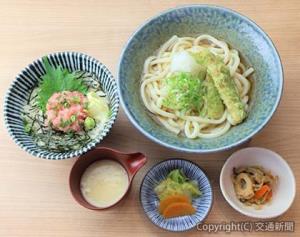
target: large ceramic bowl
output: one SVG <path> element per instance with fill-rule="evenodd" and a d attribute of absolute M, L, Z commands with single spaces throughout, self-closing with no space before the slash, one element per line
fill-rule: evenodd
<path fill-rule="evenodd" d="M 60 153 L 42 149 L 34 143 L 30 135 L 24 132 L 24 126 L 21 114 L 30 94 L 32 90 L 37 84 L 41 77 L 45 72 L 42 62 L 40 58 L 31 63 L 24 69 L 21 72 L 12 83 L 6 95 L 4 105 L 4 120 L 9 133 L 17 145 L 32 155 L 42 158 L 56 160 L 64 159 L 79 156 L 96 146 L 107 134 L 112 126 L 117 116 L 119 105 L 119 100 L 116 83 L 112 75 L 106 67 L 96 59 L 81 53 L 69 52 L 62 52 L 60 53 L 55 53 L 47 56 L 51 64 L 55 66 L 61 65 L 64 68 L 66 68 L 70 71 L 80 70 L 92 73 L 98 78 L 103 90 L 107 94 L 110 104 L 110 116 L 103 129 L 94 139 L 80 149 Z"/>
<path fill-rule="evenodd" d="M 164 12 L 149 20 L 134 33 L 126 44 L 121 56 L 119 64 L 118 77 L 118 82 L 120 98 L 126 113 L 132 123 L 146 136 L 156 142 L 167 147 L 182 151 L 203 153 L 208 152 L 213 152 L 228 149 L 245 142 L 262 129 L 268 123 L 275 111 L 279 103 L 282 92 L 283 84 L 283 74 L 282 67 L 279 56 L 273 44 L 270 39 L 263 30 L 252 21 L 236 12 L 222 7 L 203 5 L 191 5 L 175 8 Z M 232 128 L 224 135 L 217 138 L 209 139 L 200 139 L 192 140 L 177 136 L 168 131 L 155 122 L 150 116 L 142 102 L 140 94 L 141 75 L 145 59 L 151 55 L 165 42 L 174 34 L 181 36 L 195 36 L 201 34 L 208 34 L 225 41 L 240 52 L 245 61 L 255 69 L 252 79 L 254 80 L 254 86 L 251 92 L 250 111 L 247 119 L 239 125 Z"/>

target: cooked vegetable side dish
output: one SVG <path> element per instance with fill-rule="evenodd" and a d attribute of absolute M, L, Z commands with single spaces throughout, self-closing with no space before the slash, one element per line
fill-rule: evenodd
<path fill-rule="evenodd" d="M 159 198 L 160 202 L 158 209 L 161 215 L 165 218 L 170 218 L 179 216 L 190 215 L 194 214 L 196 211 L 192 204 L 192 199 L 195 198 L 200 197 L 202 193 L 199 189 L 197 182 L 193 180 L 189 180 L 181 170 L 175 169 L 168 174 L 167 178 L 160 182 L 155 188 L 155 192 Z"/>
<path fill-rule="evenodd" d="M 250 74 L 254 72 L 254 68 L 247 68 L 241 61 L 238 51 L 229 47 L 226 42 L 217 39 L 209 35 L 201 35 L 196 38 L 188 37 L 179 37 L 175 35 L 164 44 L 160 48 L 156 54 L 147 58 L 144 64 L 144 68 L 140 90 L 142 99 L 145 106 L 165 128 L 176 134 L 181 134 L 191 139 L 198 138 L 212 138 L 220 136 L 226 133 L 231 127 L 240 123 L 247 117 L 248 110 L 249 94 L 251 85 L 249 78 Z"/>
<path fill-rule="evenodd" d="M 42 148 L 57 152 L 63 152 L 78 149 L 85 145 L 99 134 L 109 116 L 109 102 L 105 94 L 102 90 L 101 86 L 95 75 L 81 71 L 70 72 L 60 66 L 56 68 L 52 67 L 49 62 L 47 56 L 42 59 L 46 73 L 42 77 L 37 87 L 33 89 L 29 97 L 28 102 L 24 107 L 23 116 L 25 132 L 31 135 L 36 144 Z"/>
<path fill-rule="evenodd" d="M 236 195 L 239 200 L 246 205 L 253 206 L 258 209 L 262 208 L 262 206 L 270 202 L 272 198 L 274 185 L 275 185 L 278 179 L 270 173 L 266 171 L 261 167 L 255 166 L 251 166 L 247 167 L 233 168 L 233 182 Z"/>

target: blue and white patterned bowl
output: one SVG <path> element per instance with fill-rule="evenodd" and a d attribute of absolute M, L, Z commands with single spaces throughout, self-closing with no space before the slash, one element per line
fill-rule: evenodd
<path fill-rule="evenodd" d="M 65 159 L 78 156 L 86 152 L 96 146 L 107 134 L 111 128 L 117 116 L 119 105 L 119 100 L 116 83 L 110 71 L 101 63 L 97 60 L 85 54 L 73 52 L 59 52 L 47 56 L 51 64 L 56 66 L 60 65 L 70 71 L 81 70 L 95 74 L 99 81 L 104 91 L 108 96 L 110 103 L 111 112 L 109 120 L 105 125 L 100 134 L 93 140 L 80 149 L 71 151 L 58 153 L 42 149 L 34 143 L 30 135 L 24 132 L 24 125 L 21 115 L 23 108 L 27 101 L 31 91 L 38 83 L 41 77 L 45 72 L 42 62 L 40 58 L 36 60 L 25 68 L 21 72 L 15 79 L 11 85 L 6 95 L 4 105 L 4 121 L 9 133 L 17 145 L 32 155 L 42 158 L 56 160 Z"/>
<path fill-rule="evenodd" d="M 156 225 L 164 229 L 171 231 L 185 231 L 195 227 L 206 218 L 210 211 L 213 200 L 213 194 L 211 185 L 207 177 L 198 165 L 190 161 L 182 159 L 169 159 L 161 162 L 152 167 L 145 176 L 142 182 L 140 190 L 140 199 L 143 209 L 150 220 Z M 196 210 L 196 214 L 189 216 L 184 216 L 166 219 L 161 216 L 158 210 L 159 200 L 153 189 L 164 179 L 165 179 L 169 172 L 175 169 L 182 169 L 185 175 L 191 180 L 196 180 L 202 193 L 201 197 L 192 200 L 192 204 Z"/>
<path fill-rule="evenodd" d="M 273 44 L 270 39 L 262 29 L 249 19 L 231 10 L 221 7 L 205 5 L 189 5 L 168 10 L 149 20 L 134 33 L 127 43 L 120 58 L 118 74 L 118 87 L 121 101 L 127 115 L 132 123 L 146 136 L 156 142 L 167 147 L 182 151 L 203 153 L 219 151 L 232 148 L 246 141 L 256 134 L 268 123 L 275 111 L 279 103 L 283 87 L 283 74 L 282 67 L 279 56 Z M 144 62 L 147 57 L 151 55 L 166 41 L 174 34 L 181 36 L 195 36 L 201 34 L 209 34 L 227 42 L 241 53 L 247 64 L 251 65 L 256 70 L 253 75 L 254 87 L 251 92 L 250 111 L 248 118 L 241 124 L 232 128 L 224 135 L 220 137 L 211 139 L 200 139 L 192 140 L 177 136 L 163 128 L 152 119 L 143 104 L 140 95 L 140 81 Z"/>

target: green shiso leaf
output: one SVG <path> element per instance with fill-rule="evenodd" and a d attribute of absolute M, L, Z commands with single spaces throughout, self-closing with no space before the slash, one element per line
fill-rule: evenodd
<path fill-rule="evenodd" d="M 199 113 L 203 105 L 203 97 L 205 90 L 203 84 L 204 75 L 195 76 L 189 73 L 181 72 L 172 75 L 168 77 L 165 81 L 167 89 L 167 94 L 163 101 L 163 106 L 173 110 L 177 110 L 181 112 L 194 112 Z"/>
<path fill-rule="evenodd" d="M 53 94 L 57 92 L 68 91 L 77 91 L 86 94 L 88 89 L 86 85 L 84 85 L 82 80 L 78 79 L 78 73 L 75 72 L 71 73 L 66 69 L 63 69 L 60 65 L 56 68 L 52 67 L 49 62 L 46 56 L 42 58 L 42 60 L 46 73 L 40 78 L 42 79 L 39 84 L 38 89 L 39 87 L 38 96 L 38 104 L 41 110 L 44 112 L 46 111 L 46 106 L 49 99 Z"/>

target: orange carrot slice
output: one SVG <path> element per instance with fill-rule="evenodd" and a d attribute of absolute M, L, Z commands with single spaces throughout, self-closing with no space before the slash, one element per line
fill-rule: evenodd
<path fill-rule="evenodd" d="M 268 192 L 272 189 L 267 185 L 266 184 L 262 186 L 259 190 L 255 192 L 255 198 L 258 199 L 262 198 L 266 192 Z"/>
<path fill-rule="evenodd" d="M 171 204 L 177 202 L 187 203 L 191 203 L 191 202 L 188 196 L 180 194 L 173 194 L 175 195 L 171 195 L 167 197 L 160 202 L 159 208 L 159 212 L 162 214 L 167 207 Z"/>
<path fill-rule="evenodd" d="M 174 203 L 172 203 L 169 205 L 167 207 L 164 211 L 162 215 L 166 218 L 178 217 L 179 216 L 191 215 L 195 213 L 195 209 L 190 203 L 176 202 Z"/>
<path fill-rule="evenodd" d="M 271 189 L 267 195 L 266 200 L 266 201 L 270 201 L 270 200 L 272 197 L 272 191 Z"/>

